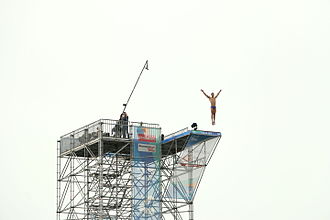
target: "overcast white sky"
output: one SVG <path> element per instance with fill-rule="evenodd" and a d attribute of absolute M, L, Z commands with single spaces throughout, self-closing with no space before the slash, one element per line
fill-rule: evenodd
<path fill-rule="evenodd" d="M 117 119 L 144 63 L 149 58 L 150 70 L 145 72 L 127 109 L 130 120 L 159 123 L 166 135 L 197 122 L 200 129 L 223 132 L 223 137 L 206 171 L 195 200 L 195 219 L 256 220 L 330 220 L 330 143 L 329 139 L 330 109 L 329 99 L 330 91 L 330 4 L 329 0 L 174 0 L 160 1 L 142 0 L 138 1 L 34 0 L 0 0 L 0 147 L 1 151 L 0 204 L 0 219 L 31 219 L 36 220 L 55 219 L 56 199 L 56 142 L 60 136 L 79 127 L 101 118 Z M 208 100 L 199 92 L 202 87 L 207 93 L 223 89 L 218 101 L 217 126 L 211 126 Z"/>

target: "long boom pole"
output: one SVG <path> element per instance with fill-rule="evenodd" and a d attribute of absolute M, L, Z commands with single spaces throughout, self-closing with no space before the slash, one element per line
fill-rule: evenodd
<path fill-rule="evenodd" d="M 149 70 L 148 65 L 148 60 L 147 60 L 144 65 L 140 73 L 134 86 L 132 91 L 131 92 L 131 93 L 128 99 L 125 104 L 123 104 L 124 107 L 123 112 L 124 112 L 128 104 L 135 89 L 144 70 L 144 69 Z"/>

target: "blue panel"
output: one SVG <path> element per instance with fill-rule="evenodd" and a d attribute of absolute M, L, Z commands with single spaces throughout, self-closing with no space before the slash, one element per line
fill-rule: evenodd
<path fill-rule="evenodd" d="M 132 178 L 133 176 L 132 187 L 132 220 L 158 220 L 161 218 L 160 187 L 160 160 L 161 156 L 160 145 L 160 129 L 156 128 L 151 128 L 135 127 L 135 133 L 132 158 Z"/>

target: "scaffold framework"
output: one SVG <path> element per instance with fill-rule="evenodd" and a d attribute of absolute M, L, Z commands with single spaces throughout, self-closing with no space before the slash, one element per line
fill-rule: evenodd
<path fill-rule="evenodd" d="M 57 144 L 57 220 L 164 220 L 183 220 L 187 219 L 193 220 L 193 201 L 204 171 L 210 160 L 221 137 L 221 132 L 200 131 L 184 129 L 162 138 L 161 129 L 158 124 L 127 122 L 106 119 L 102 119 L 62 136 Z"/>

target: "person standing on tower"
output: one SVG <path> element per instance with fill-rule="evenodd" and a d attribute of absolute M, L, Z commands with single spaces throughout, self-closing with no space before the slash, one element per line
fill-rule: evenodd
<path fill-rule="evenodd" d="M 201 91 L 209 100 L 211 105 L 211 117 L 212 125 L 215 125 L 215 121 L 216 109 L 216 99 L 222 90 L 219 91 L 215 97 L 213 92 L 212 91 L 211 96 L 207 95 L 202 88 Z"/>
<path fill-rule="evenodd" d="M 129 138 L 128 131 L 128 116 L 126 112 L 123 112 L 120 117 L 120 119 L 122 127 L 122 132 L 123 138 Z"/>

